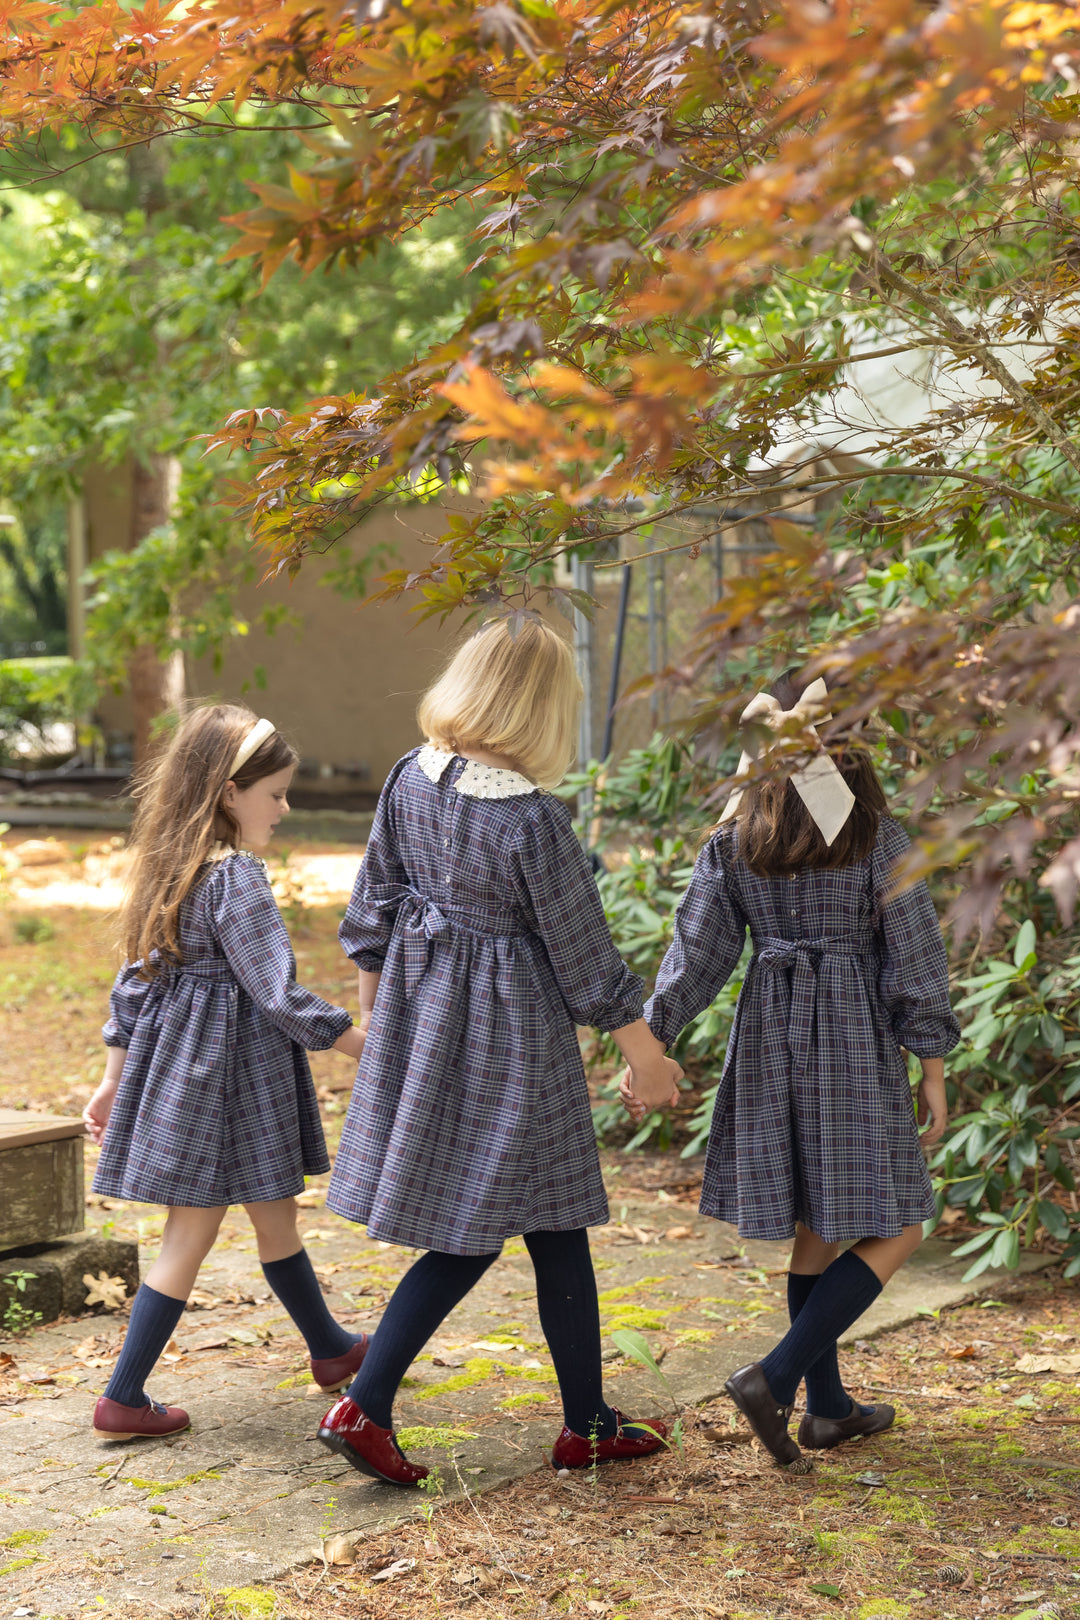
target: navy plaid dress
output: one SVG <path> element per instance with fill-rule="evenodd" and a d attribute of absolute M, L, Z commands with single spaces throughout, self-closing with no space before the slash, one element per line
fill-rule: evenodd
<path fill-rule="evenodd" d="M 107 1045 L 128 1048 L 93 1185 L 96 1192 L 128 1200 L 197 1207 L 275 1200 L 302 1192 L 305 1174 L 325 1173 L 329 1166 L 306 1050 L 328 1049 L 353 1022 L 349 1014 L 296 984 L 294 956 L 262 861 L 237 853 L 211 866 L 184 901 L 180 912 L 181 965 L 147 981 L 138 977 L 138 964 L 126 964 L 116 977 L 103 1036 Z"/>
<path fill-rule="evenodd" d="M 641 980 L 626 968 L 612 945 L 595 882 L 564 805 L 513 772 L 502 772 L 426 747 L 398 762 L 383 789 L 367 850 L 340 933 L 343 948 L 360 969 L 382 973 L 374 1011 L 327 1198 L 328 1208 L 367 1227 L 370 1237 L 449 1253 L 480 1254 L 496 1251 L 506 1237 L 533 1230 L 566 1230 L 607 1221 L 608 1213 L 575 1024 L 617 1029 L 642 1016 Z"/>
<path fill-rule="evenodd" d="M 899 823 L 885 817 L 869 858 L 838 870 L 805 869 L 791 877 L 759 878 L 738 857 L 738 827 L 719 832 L 702 851 L 676 916 L 673 942 L 665 956 L 646 1015 L 658 1037 L 670 1045 L 688 1022 L 709 1006 L 740 960 L 749 927 L 754 949 L 736 1011 L 709 1136 L 700 1206 L 703 1213 L 734 1224 L 744 1238 L 790 1239 L 797 1220 L 828 1242 L 892 1236 L 934 1214 L 934 1199 L 921 1151 L 901 1045 L 919 1056 L 942 1056 L 959 1042 L 959 1027 L 950 1007 L 946 953 L 933 903 L 923 882 L 889 897 L 890 872 L 911 846 Z"/>

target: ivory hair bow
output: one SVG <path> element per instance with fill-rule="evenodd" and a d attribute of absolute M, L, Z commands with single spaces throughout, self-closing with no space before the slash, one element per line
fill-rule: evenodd
<path fill-rule="evenodd" d="M 855 797 L 832 758 L 822 749 L 804 766 L 792 773 L 791 780 L 827 845 L 831 846 L 848 819 L 855 804 Z M 776 699 L 765 693 L 757 694 L 742 712 L 741 722 L 759 720 L 776 732 L 795 719 L 816 738 L 816 723 L 828 717 L 828 691 L 823 679 L 819 678 L 808 686 L 792 709 L 784 711 Z M 737 812 L 744 789 L 738 788 L 731 795 L 720 818 L 721 823 L 729 821 Z M 744 777 L 753 765 L 755 757 L 743 751 L 737 775 Z"/>

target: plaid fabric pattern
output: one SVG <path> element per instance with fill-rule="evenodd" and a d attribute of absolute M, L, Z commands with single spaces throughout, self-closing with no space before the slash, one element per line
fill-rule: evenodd
<path fill-rule="evenodd" d="M 562 802 L 538 791 L 515 797 L 477 798 L 456 790 L 465 762 L 455 758 L 435 783 L 415 764 L 415 751 L 397 764 L 383 789 L 366 855 L 339 935 L 345 951 L 361 968 L 382 973 L 376 1003 L 329 1190 L 328 1208 L 365 1225 L 373 1238 L 451 1253 L 477 1255 L 497 1250 L 506 1237 L 532 1230 L 563 1230 L 606 1221 L 608 1214 L 575 1024 L 620 1028 L 642 1016 L 641 980 L 625 967 L 612 944 L 593 877 Z"/>
<path fill-rule="evenodd" d="M 700 1207 L 704 1213 L 735 1224 L 743 1237 L 789 1239 L 798 1220 L 828 1242 L 892 1236 L 933 1214 L 934 1202 L 921 1151 L 901 1044 L 920 1056 L 944 1055 L 959 1042 L 959 1028 L 949 1002 L 947 957 L 933 904 L 924 883 L 886 899 L 892 868 L 911 846 L 899 823 L 884 817 L 869 859 L 837 871 L 805 869 L 791 878 L 756 877 L 738 858 L 737 828 L 719 833 L 702 852 L 675 919 L 674 940 L 663 961 L 646 1015 L 658 1036 L 670 1044 L 688 1022 L 711 1003 L 740 960 L 748 928 L 755 948 L 738 1002 L 709 1136 Z"/>
<path fill-rule="evenodd" d="M 179 921 L 183 965 L 148 982 L 137 977 L 138 964 L 124 966 L 117 976 L 103 1033 L 107 1045 L 126 1047 L 128 1053 L 93 1184 L 96 1192 L 131 1200 L 200 1207 L 278 1199 L 302 1192 L 305 1174 L 323 1173 L 329 1165 L 306 1051 L 331 1047 L 352 1021 L 349 1014 L 296 984 L 294 956 L 262 862 L 238 853 L 216 864 L 185 900 Z"/>

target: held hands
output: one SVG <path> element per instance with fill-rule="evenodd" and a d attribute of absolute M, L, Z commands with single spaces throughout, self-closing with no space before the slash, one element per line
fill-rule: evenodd
<path fill-rule="evenodd" d="M 88 1138 L 96 1144 L 100 1144 L 103 1139 L 119 1084 L 119 1077 L 113 1078 L 105 1077 L 83 1111 L 82 1117 Z"/>
<path fill-rule="evenodd" d="M 639 1124 L 648 1112 L 678 1103 L 678 1083 L 683 1077 L 684 1071 L 674 1059 L 662 1056 L 658 1061 L 638 1069 L 627 1067 L 618 1086 L 620 1098 L 635 1124 Z"/>
<path fill-rule="evenodd" d="M 354 1024 L 347 1028 L 334 1044 L 334 1050 L 341 1052 L 358 1063 L 363 1055 L 366 1036 L 366 1025 L 364 1019 L 359 1026 Z"/>

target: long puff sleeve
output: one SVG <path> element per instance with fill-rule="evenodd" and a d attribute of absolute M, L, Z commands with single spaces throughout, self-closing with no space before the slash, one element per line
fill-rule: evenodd
<path fill-rule="evenodd" d="M 938 918 L 927 885 L 922 880 L 896 894 L 888 894 L 894 868 L 910 852 L 911 844 L 900 824 L 885 817 L 871 859 L 873 894 L 882 956 L 878 990 L 898 1041 L 918 1057 L 944 1056 L 960 1042 L 960 1028 L 950 1004 L 947 955 Z"/>
<path fill-rule="evenodd" d="M 575 1023 L 609 1031 L 631 1024 L 642 1016 L 643 981 L 624 964 L 613 944 L 591 868 L 575 835 L 569 810 L 560 801 L 544 796 L 537 799 L 537 811 L 518 832 L 509 850 L 509 877 L 519 904 L 535 922 L 535 930 L 545 947 L 560 990 Z"/>
<path fill-rule="evenodd" d="M 110 996 L 109 1017 L 102 1030 L 104 1045 L 128 1049 L 133 1038 L 136 1024 L 147 995 L 152 987 L 151 981 L 139 977 L 141 963 L 124 963 L 117 974 Z"/>
<path fill-rule="evenodd" d="M 675 913 L 672 942 L 661 964 L 653 996 L 646 1008 L 646 1018 L 658 1038 L 669 1048 L 686 1025 L 712 1003 L 739 962 L 745 940 L 747 922 L 731 893 L 721 848 L 727 835 L 721 832 L 699 854 L 690 883 Z"/>
<path fill-rule="evenodd" d="M 352 1023 L 350 1013 L 296 984 L 293 952 L 263 865 L 254 859 L 239 854 L 223 861 L 211 878 L 210 910 L 214 932 L 238 983 L 272 1023 L 297 1044 L 311 1051 L 329 1049 Z"/>
<path fill-rule="evenodd" d="M 389 775 L 380 794 L 372 828 L 345 915 L 339 928 L 339 940 L 347 956 L 363 971 L 381 972 L 397 915 L 395 908 L 374 905 L 369 898 L 372 890 L 385 885 L 408 885 L 409 878 L 401 859 L 393 823 L 391 796 L 398 777 L 415 756 L 415 750 L 397 763 Z"/>

